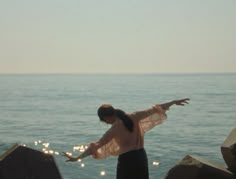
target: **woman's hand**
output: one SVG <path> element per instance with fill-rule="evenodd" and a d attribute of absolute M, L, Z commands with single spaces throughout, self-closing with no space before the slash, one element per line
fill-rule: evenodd
<path fill-rule="evenodd" d="M 74 157 L 70 154 L 66 152 L 65 153 L 64 151 L 62 156 L 66 156 L 65 157 L 69 159 L 65 161 L 68 162 L 74 162 L 80 160 L 78 159 L 82 159 L 90 155 L 91 155 L 91 150 L 89 146 L 86 150 L 77 157 Z"/>
<path fill-rule="evenodd" d="M 173 102 L 174 104 L 184 106 L 186 104 L 190 104 L 186 101 L 191 100 L 188 98 L 184 98 L 186 99 L 174 100 Z"/>
<path fill-rule="evenodd" d="M 65 157 L 69 159 L 65 161 L 67 162 L 73 162 L 78 161 L 78 158 L 74 157 L 73 157 L 69 154 L 67 152 L 63 152 L 63 155 L 61 156 L 65 156 Z"/>
<path fill-rule="evenodd" d="M 175 104 L 175 105 L 179 105 L 184 106 L 185 104 L 189 104 L 188 103 L 187 101 L 191 99 L 187 98 L 186 98 L 184 99 L 176 100 L 166 103 L 159 105 L 163 108 L 162 109 L 166 111 L 169 110 L 170 107 Z"/>

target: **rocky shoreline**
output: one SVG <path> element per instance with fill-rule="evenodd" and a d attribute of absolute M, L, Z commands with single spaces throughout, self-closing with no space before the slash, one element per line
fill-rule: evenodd
<path fill-rule="evenodd" d="M 227 166 L 227 168 L 216 163 L 203 158 L 197 156 L 189 155 L 185 156 L 180 162 L 170 169 L 165 177 L 165 179 L 236 179 L 236 128 L 234 128 L 225 140 L 221 146 L 221 152 L 224 160 Z"/>

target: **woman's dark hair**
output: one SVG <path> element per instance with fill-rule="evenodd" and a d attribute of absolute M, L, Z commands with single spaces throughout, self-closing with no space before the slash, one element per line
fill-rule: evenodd
<path fill-rule="evenodd" d="M 101 121 L 104 121 L 103 117 L 107 116 L 111 116 L 115 115 L 116 116 L 121 120 L 122 120 L 123 123 L 127 129 L 131 132 L 133 131 L 133 122 L 125 112 L 119 109 L 116 109 L 112 107 L 114 106 L 107 104 L 103 104 L 103 105 L 99 107 L 97 113 Z"/>

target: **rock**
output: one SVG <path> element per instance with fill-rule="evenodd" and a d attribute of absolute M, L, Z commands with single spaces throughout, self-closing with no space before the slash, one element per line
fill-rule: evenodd
<path fill-rule="evenodd" d="M 236 179 L 236 176 L 232 173 L 223 167 L 219 165 L 201 158 L 196 156 L 191 155 L 187 155 L 175 166 L 169 170 L 165 178 L 166 179 Z"/>
<path fill-rule="evenodd" d="M 42 152 L 26 147 L 16 144 L 2 155 L 0 157 L 0 178 L 3 179 L 62 179 L 62 177 L 59 171 L 52 155 L 46 154 Z"/>
<path fill-rule="evenodd" d="M 234 128 L 224 142 L 221 146 L 221 152 L 226 163 L 228 167 L 228 169 L 234 173 L 236 173 L 236 128 Z"/>

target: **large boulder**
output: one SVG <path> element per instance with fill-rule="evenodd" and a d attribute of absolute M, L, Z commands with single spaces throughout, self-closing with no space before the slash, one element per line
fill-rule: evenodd
<path fill-rule="evenodd" d="M 219 165 L 196 156 L 191 155 L 187 155 L 175 166 L 169 170 L 165 178 L 166 179 L 236 179 L 236 176 L 232 173 L 223 167 Z"/>
<path fill-rule="evenodd" d="M 62 177 L 59 171 L 52 155 L 46 154 L 42 152 L 26 147 L 16 144 L 2 155 L 0 157 L 0 178 L 3 179 L 62 179 Z"/>
<path fill-rule="evenodd" d="M 221 146 L 221 152 L 225 161 L 225 162 L 227 165 L 229 170 L 235 173 L 236 173 L 236 128 L 234 128 Z"/>

